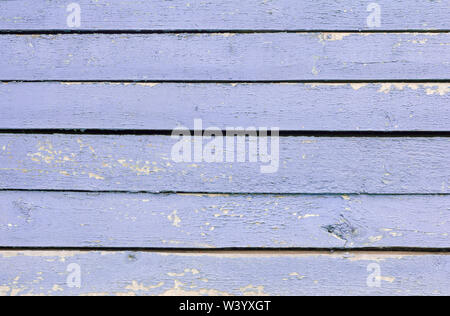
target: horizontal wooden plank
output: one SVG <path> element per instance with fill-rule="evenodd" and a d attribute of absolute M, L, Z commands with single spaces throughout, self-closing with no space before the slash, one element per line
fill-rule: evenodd
<path fill-rule="evenodd" d="M 0 118 L 0 129 L 72 129 L 87 129 L 140 130 L 144 129 L 171 130 L 179 124 L 193 130 L 195 119 L 202 119 L 205 125 L 224 129 L 229 126 L 278 126 L 282 130 L 319 130 L 344 131 L 355 130 L 378 131 L 450 131 L 450 83 L 437 83 L 409 84 L 404 83 L 360 84 L 206 84 L 160 83 L 137 84 L 99 83 L 75 84 L 47 82 L 43 83 L 16 83 L 0 84 L 0 107 L 2 111 Z"/>
<path fill-rule="evenodd" d="M 223 142 L 222 162 L 209 163 L 202 159 L 194 163 L 194 153 L 194 142 L 200 147 L 201 142 L 192 140 L 185 142 L 191 149 L 190 162 L 173 162 L 178 156 L 174 146 L 182 141 L 168 136 L 102 135 L 25 135 L 3 134 L 0 138 L 0 189 L 11 189 L 115 190 L 156 192 L 169 191 L 185 192 L 292 193 L 450 193 L 448 163 L 450 156 L 450 142 L 448 138 L 373 138 L 279 137 L 279 155 L 269 147 L 273 146 L 277 149 L 276 140 L 269 142 L 267 161 L 262 154 L 254 156 L 258 162 L 249 162 L 249 157 L 237 163 L 237 146 L 229 144 L 233 137 L 220 138 Z M 203 140 L 203 146 L 206 152 L 211 140 Z M 260 149 L 267 147 L 260 137 Z M 221 152 L 217 146 L 217 153 Z"/>
<path fill-rule="evenodd" d="M 5 295 L 176 295 L 184 296 L 233 295 L 265 296 L 270 295 L 450 295 L 450 256 L 445 254 L 437 255 L 390 253 L 375 254 L 365 253 L 350 254 L 298 253 L 283 255 L 279 253 L 257 254 L 222 253 L 217 254 L 124 252 L 24 252 L 2 251 L 0 255 L 0 294 Z"/>
<path fill-rule="evenodd" d="M 347 0 L 340 1 L 320 0 L 312 2 L 292 0 L 262 1 L 248 0 L 244 2 L 236 0 L 220 1 L 208 1 L 192 0 L 188 2 L 180 0 L 164 1 L 77 0 L 81 10 L 81 19 L 79 27 L 66 23 L 70 12 L 65 12 L 69 2 L 61 0 L 39 1 L 15 0 L 15 1 L 0 1 L 0 29 L 15 30 L 67 30 L 71 29 L 92 30 L 174 30 L 178 29 L 209 30 L 225 29 L 236 30 L 246 29 L 259 30 L 343 30 L 382 29 L 386 30 L 421 29 L 431 30 L 436 29 L 450 29 L 448 18 L 450 12 L 446 1 L 396 0 L 398 1 L 379 0 L 381 19 L 381 26 L 368 25 L 367 18 L 372 13 L 367 11 L 370 2 L 358 2 Z"/>
<path fill-rule="evenodd" d="M 2 204 L 2 214 L 0 218 L 0 245 L 6 247 L 76 247 L 165 248 L 259 248 L 263 247 L 282 248 L 350 248 L 375 247 L 450 248 L 450 196 L 305 196 L 237 195 L 143 194 L 33 192 L 0 192 Z"/>
<path fill-rule="evenodd" d="M 214 80 L 265 80 L 269 81 L 290 80 L 403 80 L 418 79 L 429 80 L 448 79 L 450 68 L 447 58 L 450 39 L 450 33 L 413 34 L 409 33 L 321 33 L 237 34 L 226 33 L 222 34 L 86 34 L 46 35 L 4 35 L 0 37 L 0 80 Z"/>

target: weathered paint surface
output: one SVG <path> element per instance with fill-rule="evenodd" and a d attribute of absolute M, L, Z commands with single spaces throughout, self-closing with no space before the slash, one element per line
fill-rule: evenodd
<path fill-rule="evenodd" d="M 223 248 L 242 247 L 303 248 L 412 247 L 446 248 L 450 246 L 450 196 L 311 196 L 154 194 L 26 192 L 0 192 L 1 209 L 0 224 L 0 245 L 11 247 L 117 247 L 172 248 Z"/>
<path fill-rule="evenodd" d="M 111 190 L 142 191 L 154 192 L 169 191 L 185 192 L 294 193 L 450 193 L 450 175 L 448 171 L 448 162 L 450 158 L 450 143 L 448 138 L 344 138 L 280 137 L 279 171 L 271 174 L 261 173 L 261 166 L 269 166 L 269 162 L 247 163 L 211 163 L 203 162 L 173 163 L 171 154 L 173 146 L 179 141 L 168 136 L 92 135 L 18 135 L 2 134 L 0 138 L 0 189 L 18 189 Z"/>
<path fill-rule="evenodd" d="M 48 129 L 69 128 L 114 129 L 143 129 L 170 130 L 181 125 L 193 130 L 195 119 L 202 119 L 205 127 L 217 127 L 224 130 L 227 126 L 243 127 L 267 127 L 276 126 L 283 130 L 321 130 L 420 131 L 450 131 L 450 83 L 408 83 L 309 84 L 203 84 L 159 83 L 137 84 L 102 83 L 70 84 L 52 82 L 48 83 L 16 83 L 0 84 L 0 128 L 6 129 L 43 128 Z"/>
<path fill-rule="evenodd" d="M 5 35 L 0 37 L 0 80 L 244 80 L 344 80 L 394 80 L 421 79 L 426 80 L 447 79 L 450 72 L 448 57 L 448 46 L 450 42 L 450 33 L 428 33 L 424 34 L 402 33 L 264 33 L 260 34 L 77 34 L 55 35 Z"/>
<path fill-rule="evenodd" d="M 371 12 L 366 12 L 369 2 L 345 0 L 336 1 L 322 0 L 311 1 L 283 0 L 272 1 L 252 0 L 203 1 L 199 0 L 146 1 L 94 0 L 77 0 L 81 7 L 82 17 L 80 28 L 74 29 L 89 30 L 118 30 L 172 30 L 176 29 L 211 30 L 245 30 L 354 30 L 371 29 L 366 21 Z M 382 25 L 374 29 L 395 30 L 413 29 L 418 30 L 450 29 L 448 18 L 450 11 L 447 1 L 395 0 L 378 0 L 383 16 Z M 70 2 L 61 0 L 45 1 L 14 0 L 16 1 L 0 1 L 0 29 L 15 30 L 65 30 L 72 29 L 66 25 L 66 7 Z"/>
<path fill-rule="evenodd" d="M 279 173 L 262 175 L 259 168 L 265 163 L 173 163 L 170 152 L 176 141 L 167 136 L 108 135 L 19 135 L 3 133 L 0 142 L 0 247 L 29 247 L 35 251 L 0 251 L 0 295 L 435 295 L 450 295 L 450 253 L 434 251 L 449 249 L 450 145 L 448 137 L 430 138 L 333 138 L 281 137 Z M 203 127 L 278 127 L 282 130 L 351 131 L 449 131 L 449 81 L 450 9 L 448 1 L 380 0 L 381 27 L 368 27 L 367 1 L 309 1 L 286 0 L 168 1 L 77 0 L 81 7 L 81 25 L 77 28 L 67 26 L 67 0 L 39 1 L 0 1 L 0 31 L 8 31 L 0 39 L 0 129 L 69 129 L 170 130 L 180 125 L 192 129 L 194 119 L 203 119 Z M 70 263 L 78 264 L 81 270 L 81 288 L 68 287 Z M 369 264 L 379 264 L 381 287 L 368 287 Z M 295 252 L 291 248 L 350 248 L 351 253 Z M 87 251 L 105 247 L 162 249 L 154 252 Z M 203 251 L 207 248 L 248 248 L 279 248 L 275 251 Z M 415 248 L 416 252 L 383 252 L 386 247 Z M 36 248 L 78 248 L 85 251 L 40 251 Z M 209 192 L 214 194 L 169 194 L 162 191 Z M 196 251 L 170 252 L 170 248 L 192 248 Z M 354 250 L 368 247 L 375 250 L 367 254 Z M 344 82 L 339 84 L 318 84 L 323 80 Z M 17 31 L 31 31 L 35 35 L 13 34 Z M 60 34 L 67 30 L 93 32 Z M 142 31 L 171 31 L 137 34 Z M 304 85 L 292 81 L 311 81 Z M 92 192 L 57 192 L 79 190 Z"/>
<path fill-rule="evenodd" d="M 139 252 L 4 252 L 0 253 L 0 294 L 7 295 L 182 295 L 195 296 L 218 295 L 248 295 L 253 296 L 264 295 L 450 295 L 450 256 L 446 254 L 439 255 L 377 254 L 347 254 L 343 253 L 329 254 L 324 253 L 288 254 L 273 253 L 269 254 L 203 254 L 181 253 L 175 254 Z M 66 268 L 71 264 L 78 264 L 81 272 L 81 288 L 69 287 L 66 281 L 70 274 Z M 369 287 L 367 281 L 373 278 L 368 270 L 369 264 L 379 264 L 381 274 L 375 278 L 381 282 L 381 287 Z"/>

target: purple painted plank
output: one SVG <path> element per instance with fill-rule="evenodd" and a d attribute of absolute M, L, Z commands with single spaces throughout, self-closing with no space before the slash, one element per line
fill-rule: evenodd
<path fill-rule="evenodd" d="M 183 296 L 230 295 L 383 295 L 450 295 L 450 258 L 449 254 L 359 253 L 348 254 L 342 253 L 331 254 L 315 252 L 306 253 L 294 252 L 286 254 L 274 253 L 224 253 L 210 254 L 188 253 L 116 252 L 24 252 L 2 251 L 0 255 L 0 295 L 179 295 Z"/>
<path fill-rule="evenodd" d="M 189 162 L 173 162 L 177 155 L 174 147 L 180 140 L 165 136 L 141 136 L 123 135 L 119 136 L 89 135 L 18 135 L 2 134 L 0 138 L 0 189 L 59 189 L 148 191 L 152 192 L 171 191 L 183 192 L 318 193 L 450 193 L 450 174 L 447 166 L 450 156 L 450 142 L 448 138 L 344 138 L 280 137 L 279 142 L 279 157 L 272 148 L 269 140 L 268 160 L 261 160 L 264 156 L 256 154 L 257 162 L 250 162 L 248 157 L 242 162 L 237 162 L 236 154 L 229 158 L 226 154 L 234 154 L 238 147 L 229 145 L 224 138 L 222 161 L 235 161 L 223 163 L 194 162 L 193 141 L 186 142 L 192 151 Z M 210 141 L 204 140 L 203 144 L 205 152 Z M 272 170 L 261 169 L 272 165 Z M 172 158 L 172 149 L 176 155 Z M 276 173 L 261 173 L 272 171 Z"/>
<path fill-rule="evenodd" d="M 273 248 L 414 247 L 448 248 L 450 244 L 450 196 L 294 196 L 254 195 L 126 194 L 104 193 L 100 194 L 43 192 L 0 192 L 2 211 L 0 219 L 0 245 L 10 247 L 55 247 L 188 248 L 251 248 L 269 247 Z"/>
<path fill-rule="evenodd" d="M 166 83 L 134 84 L 93 83 L 85 84 L 41 83 L 9 83 L 0 85 L 0 129 L 44 128 L 48 129 L 69 128 L 82 129 L 126 129 L 137 130 L 146 129 L 169 130 L 180 125 L 193 129 L 194 119 L 202 119 L 205 125 L 224 129 L 229 126 L 278 126 L 282 130 L 318 130 L 425 131 L 450 131 L 450 83 L 403 84 L 399 83 L 369 84 L 188 84 Z"/>
<path fill-rule="evenodd" d="M 17 30 L 35 30 L 50 29 L 66 30 L 70 29 L 93 30 L 103 29 L 108 30 L 172 30 L 176 29 L 213 30 L 221 29 L 238 30 L 246 29 L 263 30 L 354 30 L 372 29 L 393 30 L 415 29 L 419 30 L 450 29 L 449 19 L 450 13 L 448 1 L 396 0 L 376 0 L 380 7 L 381 23 L 379 27 L 367 24 L 367 19 L 373 11 L 368 12 L 368 6 L 370 2 L 345 0 L 332 1 L 328 0 L 305 1 L 291 0 L 264 1 L 252 0 L 241 1 L 237 0 L 213 1 L 192 0 L 188 2 L 181 0 L 164 1 L 160 0 L 147 1 L 143 0 L 126 1 L 116 0 L 77 0 L 81 10 L 80 27 L 74 27 L 66 21 L 69 14 L 66 9 L 70 2 L 61 0 L 44 1 L 16 0 L 14 1 L 0 1 L 0 29 Z"/>
<path fill-rule="evenodd" d="M 250 81 L 255 80 L 277 81 L 282 80 L 393 80 L 420 79 L 427 80 L 448 79 L 450 68 L 448 60 L 450 33 L 431 34 L 393 33 L 290 33 L 268 34 L 226 34 L 151 34 L 139 35 L 121 34 L 19 35 L 5 35 L 0 37 L 0 80 L 232 80 Z"/>

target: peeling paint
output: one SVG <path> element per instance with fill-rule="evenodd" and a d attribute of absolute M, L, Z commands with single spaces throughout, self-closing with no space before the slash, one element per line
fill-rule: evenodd
<path fill-rule="evenodd" d="M 341 41 L 345 38 L 352 35 L 351 33 L 322 33 L 318 35 L 318 37 L 321 42 L 330 41 Z"/>
<path fill-rule="evenodd" d="M 269 294 L 264 292 L 264 286 L 257 286 L 249 285 L 247 286 L 239 289 L 241 290 L 243 296 L 272 296 Z"/>
<path fill-rule="evenodd" d="M 450 93 L 450 84 L 448 83 L 436 83 L 432 84 L 425 84 L 424 87 L 428 88 L 426 89 L 427 95 L 433 95 L 438 94 L 442 96 L 447 95 L 445 94 Z"/>
<path fill-rule="evenodd" d="M 350 86 L 356 91 L 368 86 L 370 85 L 367 83 L 351 83 Z"/>
<path fill-rule="evenodd" d="M 383 236 L 371 236 L 373 237 L 369 237 L 369 239 L 371 243 L 375 243 L 381 241 L 383 238 Z"/>
<path fill-rule="evenodd" d="M 205 194 L 187 193 L 177 193 L 177 195 L 182 196 L 200 197 L 216 198 L 219 197 L 228 197 L 231 195 L 227 194 Z"/>
<path fill-rule="evenodd" d="M 97 180 L 105 180 L 105 178 L 101 176 L 91 173 L 89 173 L 89 178 L 93 178 Z"/>
<path fill-rule="evenodd" d="M 174 283 L 174 287 L 160 294 L 160 296 L 231 296 L 231 294 L 213 289 L 206 289 L 188 290 L 184 290 L 185 284 L 175 279 Z"/>
<path fill-rule="evenodd" d="M 237 33 L 212 33 L 209 35 L 214 36 L 224 37 L 226 38 L 233 37 L 237 35 Z"/>
<path fill-rule="evenodd" d="M 177 212 L 175 209 L 168 217 L 169 221 L 171 221 L 173 225 L 173 226 L 180 227 L 181 219 L 182 218 L 178 217 Z"/>
<path fill-rule="evenodd" d="M 317 217 L 320 217 L 320 215 L 316 214 L 306 214 L 302 216 L 297 217 L 299 218 L 297 219 L 305 219 Z"/>
<path fill-rule="evenodd" d="M 135 292 L 142 291 L 150 291 L 154 289 L 160 288 L 160 287 L 164 286 L 164 282 L 161 282 L 156 285 L 146 286 L 143 284 L 136 281 L 132 281 L 132 284 L 125 287 L 126 290 L 130 290 Z"/>
<path fill-rule="evenodd" d="M 427 95 L 435 95 L 435 94 L 443 96 L 450 92 L 450 83 L 431 83 L 433 84 L 425 83 L 421 84 L 419 83 L 415 84 L 411 83 L 384 83 L 380 85 L 379 92 L 385 93 L 389 93 L 394 90 L 402 91 L 406 88 L 413 90 L 425 89 Z"/>
<path fill-rule="evenodd" d="M 392 283 L 397 279 L 393 277 L 389 277 L 379 276 L 375 278 L 378 280 L 387 282 Z"/>
<path fill-rule="evenodd" d="M 6 296 L 10 293 L 11 289 L 9 286 L 0 286 L 0 296 Z"/>
<path fill-rule="evenodd" d="M 52 287 L 52 291 L 55 292 L 63 292 L 64 290 L 62 287 L 56 284 Z"/>
<path fill-rule="evenodd" d="M 79 251 L 0 251 L 0 257 L 5 258 L 11 258 L 23 256 L 28 257 L 52 257 L 61 259 L 61 258 L 65 259 L 69 258 L 83 254 L 83 252 Z"/>
<path fill-rule="evenodd" d="M 386 94 L 391 92 L 394 89 L 402 91 L 404 88 L 408 88 L 413 90 L 417 90 L 421 87 L 420 86 L 419 84 L 405 83 L 382 83 L 384 84 L 380 84 L 380 87 L 379 92 L 386 93 Z"/>

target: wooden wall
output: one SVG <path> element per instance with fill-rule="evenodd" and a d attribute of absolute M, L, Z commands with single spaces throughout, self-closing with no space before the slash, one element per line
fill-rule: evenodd
<path fill-rule="evenodd" d="M 70 18 L 75 13 L 66 0 L 0 1 L 0 245 L 0 295 L 450 295 L 450 81 L 450 7 L 447 1 L 377 0 L 381 24 L 374 26 L 366 20 L 374 13 L 365 1 L 234 0 L 220 1 L 180 0 L 79 0 L 80 24 Z M 258 163 L 177 163 L 171 160 L 172 130 L 183 125 L 193 131 L 196 119 L 201 119 L 204 127 L 276 127 L 281 130 L 279 172 L 262 174 Z M 81 277 L 79 287 L 68 282 L 75 272 Z"/>

